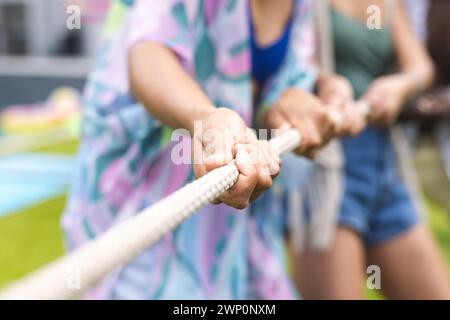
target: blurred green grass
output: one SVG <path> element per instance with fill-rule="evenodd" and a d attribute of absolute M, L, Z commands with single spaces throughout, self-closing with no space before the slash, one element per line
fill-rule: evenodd
<path fill-rule="evenodd" d="M 65 198 L 62 197 L 46 202 L 35 207 L 0 219 L 0 288 L 8 283 L 21 277 L 63 254 L 64 251 L 62 231 L 59 225 L 60 216 L 63 210 L 65 202 Z"/>
<path fill-rule="evenodd" d="M 432 229 L 434 235 L 440 246 L 443 255 L 448 265 L 450 271 L 450 213 L 446 212 L 444 208 L 432 202 L 428 202 L 428 206 L 430 211 L 429 221 L 428 222 Z"/>

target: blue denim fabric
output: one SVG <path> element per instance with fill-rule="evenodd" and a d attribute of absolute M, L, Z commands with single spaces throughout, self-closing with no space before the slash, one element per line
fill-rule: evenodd
<path fill-rule="evenodd" d="M 367 246 L 370 246 L 384 242 L 393 238 L 408 230 L 420 221 L 420 217 L 404 184 L 400 179 L 397 168 L 396 155 L 387 130 L 370 127 L 355 138 L 347 138 L 342 141 L 345 157 L 345 171 L 343 200 L 339 216 L 339 224 L 350 228 L 359 233 L 364 240 Z"/>

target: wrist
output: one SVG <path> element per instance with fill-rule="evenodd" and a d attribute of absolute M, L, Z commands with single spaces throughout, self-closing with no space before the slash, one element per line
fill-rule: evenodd
<path fill-rule="evenodd" d="M 405 99 L 406 99 L 412 96 L 420 94 L 423 90 L 424 89 L 424 85 L 421 76 L 414 72 L 406 72 L 402 74 L 402 76 L 405 84 L 404 87 L 404 91 Z"/>
<path fill-rule="evenodd" d="M 195 123 L 199 121 L 203 121 L 205 118 L 209 117 L 218 110 L 217 109 L 216 107 L 212 105 L 206 105 L 191 111 L 188 113 L 183 122 L 183 123 L 182 127 L 188 130 L 192 137 L 194 135 Z"/>

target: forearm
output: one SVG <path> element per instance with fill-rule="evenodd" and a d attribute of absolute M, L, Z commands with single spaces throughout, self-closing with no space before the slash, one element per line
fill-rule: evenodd
<path fill-rule="evenodd" d="M 404 79 L 405 87 L 405 96 L 410 97 L 414 95 L 422 92 L 429 88 L 433 81 L 434 77 L 434 71 L 432 66 L 425 65 L 419 66 L 412 66 L 408 68 L 404 68 L 398 75 Z"/>
<path fill-rule="evenodd" d="M 129 71 L 130 85 L 133 95 L 141 102 L 152 115 L 164 124 L 173 128 L 184 128 L 188 130 L 192 133 L 194 122 L 213 112 L 214 106 L 196 82 L 183 69 L 176 55 L 169 49 L 159 44 L 150 42 L 146 42 L 137 45 L 132 48 L 129 55 Z"/>
<path fill-rule="evenodd" d="M 393 35 L 395 47 L 400 69 L 400 76 L 404 77 L 406 95 L 409 96 L 426 90 L 432 83 L 434 79 L 434 67 L 432 62 L 424 47 L 414 34 L 409 22 L 406 12 L 402 4 L 400 3 L 397 13 L 398 14 L 394 24 Z"/>

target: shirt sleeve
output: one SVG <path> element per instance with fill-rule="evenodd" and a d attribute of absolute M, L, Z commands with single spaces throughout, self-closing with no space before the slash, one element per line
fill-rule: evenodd
<path fill-rule="evenodd" d="M 193 72 L 194 31 L 199 15 L 198 11 L 199 0 L 166 0 L 162 1 L 150 0 L 115 0 L 111 6 L 100 47 L 100 50 L 93 69 L 89 76 L 91 85 L 87 88 L 95 88 L 96 93 L 101 92 L 103 98 L 98 101 L 98 96 L 96 104 L 110 105 L 118 95 L 126 95 L 130 92 L 128 62 L 129 52 L 132 47 L 139 43 L 151 41 L 159 43 L 173 51 L 178 57 L 185 70 L 189 73 Z"/>
<path fill-rule="evenodd" d="M 130 14 L 127 21 L 126 32 L 126 45 L 128 49 L 140 42 L 152 41 L 157 42 L 171 49 L 185 63 L 192 61 L 193 52 L 192 54 L 193 33 L 191 32 L 195 17 L 196 8 L 198 3 L 197 1 L 169 0 L 159 1 L 139 0 L 135 0 L 132 6 Z"/>

